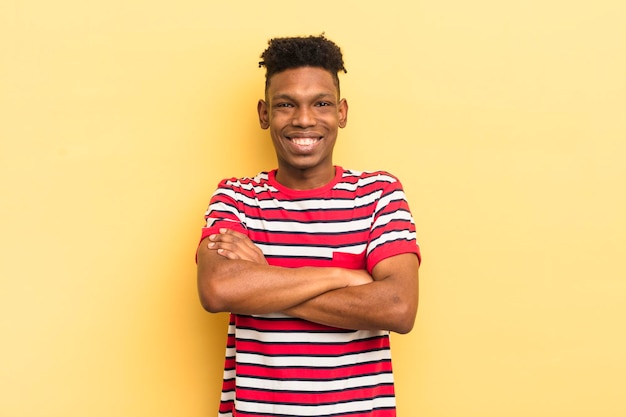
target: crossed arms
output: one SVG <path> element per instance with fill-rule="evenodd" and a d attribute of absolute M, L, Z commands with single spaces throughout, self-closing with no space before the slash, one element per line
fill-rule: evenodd
<path fill-rule="evenodd" d="M 229 229 L 221 229 L 220 233 L 209 236 L 200 243 L 197 254 L 198 266 L 197 274 L 199 295 L 203 307 L 209 312 L 230 312 L 240 314 L 263 314 L 279 312 L 329 326 L 358 330 L 388 330 L 400 333 L 408 333 L 413 327 L 418 305 L 418 260 L 416 254 L 401 254 L 380 261 L 374 268 L 371 277 L 366 271 L 331 267 L 314 267 L 286 268 L 269 265 L 260 249 L 245 235 Z"/>

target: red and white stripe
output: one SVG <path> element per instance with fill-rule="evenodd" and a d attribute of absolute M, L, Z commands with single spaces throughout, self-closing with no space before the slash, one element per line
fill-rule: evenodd
<path fill-rule="evenodd" d="M 395 401 L 388 331 L 352 331 L 325 326 L 276 313 L 256 316 L 231 315 L 225 361 L 223 390 L 219 413 L 220 417 L 317 416 L 370 417 L 395 417 Z M 253 178 L 223 180 L 213 195 L 205 216 L 206 224 L 202 234 L 203 238 L 223 227 L 245 233 L 260 247 L 270 264 L 284 267 L 329 266 L 371 270 L 380 260 L 402 253 L 419 253 L 415 233 L 415 226 L 400 182 L 389 173 L 349 171 L 337 166 L 335 180 L 321 189 L 299 191 L 287 189 L 275 181 L 275 171 L 261 173 Z"/>

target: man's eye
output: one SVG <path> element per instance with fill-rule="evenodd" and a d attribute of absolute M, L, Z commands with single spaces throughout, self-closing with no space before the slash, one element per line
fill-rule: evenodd
<path fill-rule="evenodd" d="M 291 107 L 291 104 L 289 103 L 279 103 L 275 106 L 281 108 L 287 107 Z"/>
<path fill-rule="evenodd" d="M 316 104 L 318 105 L 317 106 L 323 107 L 332 105 L 328 102 L 320 102 Z"/>

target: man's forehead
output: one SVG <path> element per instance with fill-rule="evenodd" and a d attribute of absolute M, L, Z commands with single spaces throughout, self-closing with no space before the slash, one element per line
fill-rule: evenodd
<path fill-rule="evenodd" d="M 310 67 L 299 67 L 301 68 L 289 69 L 275 74 L 269 79 L 267 95 L 273 97 L 284 95 L 315 95 L 313 96 L 326 95 L 337 96 L 338 89 L 334 79 L 330 72 L 322 68 Z"/>

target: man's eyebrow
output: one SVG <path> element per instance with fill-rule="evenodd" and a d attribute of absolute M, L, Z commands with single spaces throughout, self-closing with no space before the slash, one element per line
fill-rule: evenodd
<path fill-rule="evenodd" d="M 270 98 L 273 100 L 285 99 L 288 100 L 293 100 L 293 98 L 288 94 L 277 94 L 273 96 Z"/>
<path fill-rule="evenodd" d="M 271 97 L 272 100 L 278 100 L 283 99 L 290 100 L 294 100 L 296 99 L 292 96 L 286 93 L 280 93 Z M 325 93 L 320 93 L 312 97 L 313 99 L 314 100 L 321 99 L 329 97 L 335 98 L 335 94 L 330 93 L 326 93 L 324 92 Z"/>

